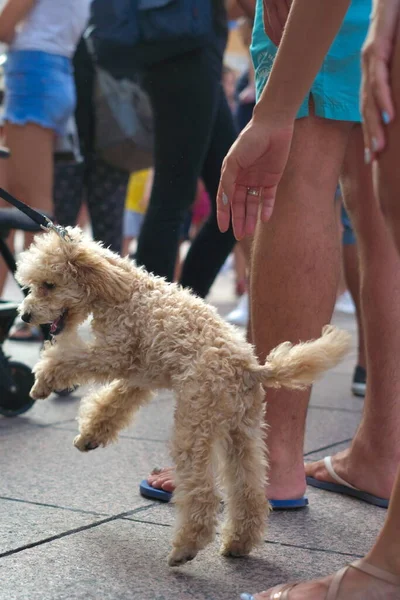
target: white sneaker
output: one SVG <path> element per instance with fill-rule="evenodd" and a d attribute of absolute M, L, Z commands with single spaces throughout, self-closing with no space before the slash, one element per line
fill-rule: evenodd
<path fill-rule="evenodd" d="M 237 326 L 246 327 L 248 323 L 249 317 L 249 298 L 247 292 L 241 296 L 235 309 L 230 312 L 226 317 L 226 321 Z"/>
<path fill-rule="evenodd" d="M 335 310 L 347 314 L 355 314 L 356 311 L 355 306 L 350 293 L 346 290 L 337 300 L 335 306 Z"/>

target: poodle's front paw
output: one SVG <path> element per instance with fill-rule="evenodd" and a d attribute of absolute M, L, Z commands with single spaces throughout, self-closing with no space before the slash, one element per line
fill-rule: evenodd
<path fill-rule="evenodd" d="M 51 387 L 48 382 L 43 379 L 36 379 L 34 384 L 30 391 L 30 395 L 34 400 L 45 399 L 50 396 L 53 391 L 52 385 Z"/>
<path fill-rule="evenodd" d="M 96 449 L 100 444 L 97 442 L 81 434 L 77 435 L 79 436 L 76 436 L 73 443 L 76 448 L 82 452 L 88 452 L 88 451 Z"/>
<path fill-rule="evenodd" d="M 168 557 L 168 565 L 172 567 L 179 566 L 183 565 L 183 564 L 194 559 L 198 552 L 198 549 L 193 547 L 187 546 L 189 547 L 175 547 L 171 552 Z"/>

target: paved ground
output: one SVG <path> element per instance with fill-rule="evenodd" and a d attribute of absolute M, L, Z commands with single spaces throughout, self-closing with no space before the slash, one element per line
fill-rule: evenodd
<path fill-rule="evenodd" d="M 172 420 L 173 402 L 170 394 L 163 393 L 141 414 L 137 422 L 123 433 L 117 445 L 85 455 L 76 451 L 71 444 L 77 430 L 75 419 L 82 390 L 74 397 L 63 399 L 54 396 L 43 402 L 39 402 L 23 416 L 13 419 L 0 418 L 0 600 L 73 600 L 77 599 L 114 600 L 236 600 L 242 591 L 259 591 L 279 582 L 327 573 L 364 554 L 371 544 L 383 521 L 385 511 L 348 498 L 309 489 L 310 508 L 294 513 L 275 513 L 271 516 L 265 544 L 249 558 L 238 560 L 226 559 L 218 555 L 218 540 L 191 563 L 179 569 L 171 569 L 166 564 L 174 515 L 173 506 L 159 504 L 140 498 L 138 484 L 154 465 L 168 464 L 168 439 Z M 314 389 L 309 414 L 305 451 L 307 461 L 346 447 L 360 420 L 362 401 L 351 396 L 349 389 L 355 357 L 354 351 L 344 363 L 328 374 Z M 219 278 L 211 299 L 223 314 L 233 306 L 231 276 L 225 274 Z M 38 345 L 9 343 L 6 349 L 19 360 L 33 365 L 38 355 Z M 355 333 L 354 320 L 350 317 L 336 315 L 335 322 Z M 15 287 L 8 286 L 8 297 L 16 295 Z"/>

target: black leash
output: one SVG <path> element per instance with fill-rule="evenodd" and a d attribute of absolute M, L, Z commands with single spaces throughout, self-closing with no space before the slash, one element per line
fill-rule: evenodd
<path fill-rule="evenodd" d="M 0 197 L 9 203 L 22 212 L 30 218 L 35 222 L 43 229 L 47 231 L 52 230 L 56 232 L 63 240 L 69 237 L 66 229 L 60 226 L 54 224 L 50 219 L 39 212 L 33 209 L 21 201 L 17 199 L 8 192 L 2 188 L 0 188 Z"/>

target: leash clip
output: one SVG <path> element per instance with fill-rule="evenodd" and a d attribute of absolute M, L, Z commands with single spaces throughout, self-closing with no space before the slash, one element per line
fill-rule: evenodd
<path fill-rule="evenodd" d="M 48 217 L 45 217 L 46 221 L 46 226 L 42 225 L 41 226 L 42 229 L 46 231 L 54 231 L 62 240 L 72 242 L 72 240 L 69 234 L 68 233 L 67 229 L 59 225 L 55 225 Z"/>

